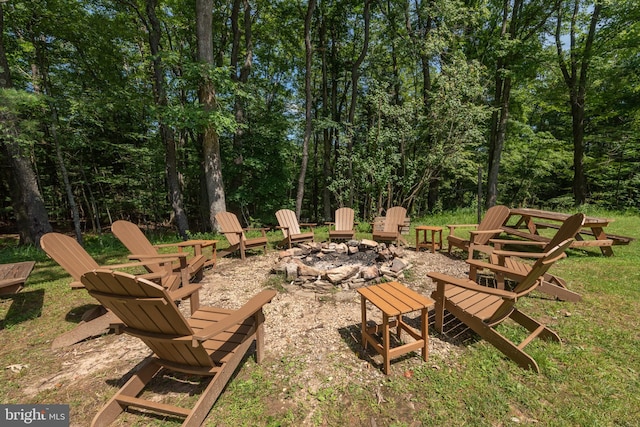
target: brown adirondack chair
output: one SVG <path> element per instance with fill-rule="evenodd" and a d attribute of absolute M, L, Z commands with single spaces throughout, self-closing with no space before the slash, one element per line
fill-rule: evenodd
<path fill-rule="evenodd" d="M 313 227 L 316 225 L 307 223 L 299 224 L 294 211 L 286 209 L 281 209 L 276 212 L 276 217 L 279 224 L 278 228 L 282 230 L 284 238 L 280 243 L 280 245 L 287 245 L 290 249 L 293 243 L 298 243 L 308 241 L 314 241 Z M 300 225 L 313 228 L 311 232 L 302 233 L 300 229 Z"/>
<path fill-rule="evenodd" d="M 488 245 L 490 239 L 499 235 L 502 231 L 501 227 L 509 216 L 509 208 L 502 205 L 496 205 L 488 209 L 482 221 L 478 224 L 464 224 L 446 225 L 449 229 L 449 234 L 447 237 L 448 249 L 448 253 L 451 254 L 452 247 L 456 247 L 468 252 L 468 258 L 472 258 L 475 250 L 489 252 L 493 249 Z M 474 230 L 470 230 L 470 237 L 468 239 L 455 235 L 455 230 L 460 228 L 474 228 Z"/>
<path fill-rule="evenodd" d="M 216 257 L 215 240 L 191 240 L 177 243 L 153 245 L 147 238 L 137 225 L 125 220 L 117 220 L 112 225 L 112 231 L 117 237 L 131 253 L 129 258 L 147 262 L 146 268 L 151 272 L 158 272 L 163 269 L 160 265 L 149 262 L 155 258 L 178 257 L 180 262 L 173 266 L 174 272 L 180 272 L 182 276 L 182 283 L 185 284 L 192 280 L 198 281 L 203 278 L 203 267 L 214 265 Z M 159 248 L 177 248 L 177 252 L 167 253 L 158 253 Z M 208 259 L 203 252 L 203 248 L 212 246 L 212 255 Z M 194 254 L 192 255 L 182 250 L 185 248 L 193 248 Z"/>
<path fill-rule="evenodd" d="M 487 287 L 479 284 L 472 280 L 453 277 L 437 272 L 428 273 L 429 277 L 436 282 L 436 290 L 430 295 L 435 301 L 435 328 L 443 334 L 445 310 L 457 318 L 509 358 L 524 368 L 539 372 L 537 362 L 523 350 L 532 340 L 538 337 L 543 339 L 560 342 L 558 335 L 540 322 L 526 315 L 515 307 L 517 300 L 536 289 L 539 285 L 542 277 L 552 264 L 563 256 L 573 239 L 568 239 L 553 248 L 536 261 L 526 276 L 505 268 L 504 274 L 518 281 L 518 285 L 511 291 Z M 494 327 L 507 319 L 511 319 L 530 333 L 520 344 L 516 344 L 498 332 Z"/>
<path fill-rule="evenodd" d="M 219 256 L 226 256 L 239 250 L 242 261 L 245 259 L 245 250 L 257 248 L 262 248 L 266 255 L 267 249 L 266 228 L 255 229 L 247 228 L 242 228 L 236 215 L 229 212 L 221 212 L 215 215 L 217 221 L 221 228 L 220 232 L 224 234 L 229 243 L 229 248 L 219 251 Z M 261 237 L 251 238 L 246 238 L 244 231 L 259 230 L 263 233 Z"/>
<path fill-rule="evenodd" d="M 354 226 L 355 222 L 354 221 L 355 214 L 353 209 L 346 207 L 335 210 L 335 223 L 327 223 L 334 226 L 329 228 L 329 242 L 333 239 L 340 240 L 348 240 L 353 239 L 355 235 Z"/>
<path fill-rule="evenodd" d="M 101 268 L 98 264 L 75 239 L 69 236 L 57 233 L 47 233 L 42 237 L 40 242 L 42 249 L 68 273 L 74 280 L 71 284 L 72 289 L 85 289 L 81 281 L 81 276 L 86 272 Z M 87 311 L 82 317 L 82 321 L 72 330 L 62 334 L 53 340 L 52 348 L 58 348 L 74 344 L 88 338 L 102 335 L 109 330 L 109 324 L 115 322 L 116 318 L 101 305 Z M 164 259 L 154 259 L 153 262 L 164 266 L 164 270 L 158 272 L 144 274 L 140 276 L 157 281 L 169 289 L 173 289 L 180 285 L 180 276 L 172 272 L 171 265 L 176 259 L 168 257 Z M 192 312 L 199 307 L 199 290 L 202 285 L 189 285 L 171 292 L 172 297 L 174 301 L 189 298 Z M 104 268 L 116 269 L 139 267 L 145 267 L 145 262 L 131 262 L 129 263 L 108 265 Z"/>
<path fill-rule="evenodd" d="M 257 362 L 261 362 L 264 345 L 264 316 L 262 308 L 275 297 L 276 291 L 266 289 L 254 297 L 238 310 L 230 310 L 212 307 L 202 307 L 186 319 L 172 302 L 165 289 L 147 280 L 125 273 L 106 270 L 97 270 L 83 274 L 82 282 L 90 293 L 117 316 L 119 324 L 114 325 L 117 333 L 123 332 L 140 339 L 154 352 L 97 414 L 92 421 L 92 426 L 106 426 L 114 422 L 123 411 L 130 407 L 186 418 L 182 426 L 200 426 L 251 346 L 255 341 Z M 151 390 L 145 390 L 148 383 L 163 371 L 173 372 L 211 378 L 193 408 L 184 408 L 156 398 L 160 395 L 150 396 Z M 173 393 L 164 396 L 166 400 L 174 398 Z M 182 388 L 185 382 L 177 381 Z"/>
<path fill-rule="evenodd" d="M 406 210 L 404 207 L 396 206 L 388 209 L 384 218 L 384 222 L 381 230 L 376 230 L 375 225 L 372 234 L 372 239 L 379 242 L 391 242 L 395 241 L 399 244 L 407 245 L 408 244 L 406 240 L 402 235 L 401 231 L 403 226 L 405 225 L 406 214 Z"/>
<path fill-rule="evenodd" d="M 7 264 L 0 264 L 0 295 L 5 295 L 17 293 L 23 289 L 24 284 L 31 272 L 35 264 L 35 261 L 26 261 Z"/>
<path fill-rule="evenodd" d="M 543 257 L 547 252 L 567 239 L 572 239 L 580 230 L 585 220 L 585 214 L 577 213 L 564 221 L 554 236 L 548 243 L 538 241 L 520 240 L 491 239 L 490 243 L 494 244 L 494 249 L 491 253 L 490 262 L 475 260 L 468 260 L 470 267 L 469 279 L 476 280 L 477 272 L 484 269 L 492 271 L 495 275 L 498 287 L 504 289 L 504 278 L 503 269 L 495 266 L 503 267 L 526 276 L 532 267 L 529 263 L 523 262 L 523 258 L 537 259 Z M 553 296 L 562 300 L 575 302 L 581 300 L 581 296 L 567 288 L 565 279 L 545 271 L 541 278 L 540 285 L 537 290 Z M 520 252 L 504 250 L 504 245 L 513 245 L 542 248 L 542 252 Z"/>

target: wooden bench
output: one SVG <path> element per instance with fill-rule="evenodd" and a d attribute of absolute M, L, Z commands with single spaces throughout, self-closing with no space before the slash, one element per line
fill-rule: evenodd
<path fill-rule="evenodd" d="M 632 237 L 611 234 L 607 233 L 606 236 L 607 240 L 611 240 L 613 245 L 627 245 L 636 239 Z M 561 226 L 558 224 L 544 223 L 536 222 L 536 227 L 541 229 L 548 228 L 557 229 Z M 594 236 L 594 231 L 583 229 L 578 234 L 589 236 Z M 576 235 L 576 239 L 579 239 L 578 235 Z"/>
<path fill-rule="evenodd" d="M 35 261 L 27 261 L 8 264 L 0 264 L 0 295 L 5 295 L 19 292 L 23 287 L 26 280 L 30 274 L 35 264 Z"/>

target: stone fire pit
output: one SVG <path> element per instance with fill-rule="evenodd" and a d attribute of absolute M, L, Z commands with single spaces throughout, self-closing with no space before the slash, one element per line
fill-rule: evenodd
<path fill-rule="evenodd" d="M 296 247 L 280 252 L 277 264 L 273 269 L 272 273 L 284 274 L 287 280 L 304 288 L 320 292 L 328 292 L 337 289 L 352 289 L 382 282 L 400 279 L 404 277 L 404 270 L 412 266 L 403 257 L 404 249 L 395 246 L 364 239 L 360 241 L 352 240 L 345 243 L 312 243 L 300 244 Z"/>

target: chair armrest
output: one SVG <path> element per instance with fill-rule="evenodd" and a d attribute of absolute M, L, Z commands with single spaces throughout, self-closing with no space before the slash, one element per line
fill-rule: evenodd
<path fill-rule="evenodd" d="M 223 319 L 223 320 L 201 330 L 192 336 L 192 346 L 197 346 L 199 341 L 205 341 L 218 334 L 223 332 L 229 328 L 242 322 L 256 313 L 261 310 L 263 306 L 271 301 L 278 293 L 274 290 L 264 290 L 255 296 L 242 306 L 242 307 Z"/>
<path fill-rule="evenodd" d="M 543 247 L 549 244 L 546 242 L 526 240 L 501 239 L 490 239 L 490 242 L 494 244 L 505 245 L 515 245 L 536 246 Z"/>
<path fill-rule="evenodd" d="M 189 255 L 186 253 L 172 253 L 170 254 L 132 254 L 128 256 L 129 259 L 136 260 L 143 260 L 147 261 L 146 264 L 155 263 L 159 263 L 163 260 L 168 261 L 167 257 L 171 257 L 173 262 L 181 258 L 185 258 Z"/>
<path fill-rule="evenodd" d="M 184 299 L 199 291 L 202 287 L 202 284 L 187 284 L 189 285 L 184 285 L 180 288 L 174 291 L 167 292 L 173 300 L 176 301 Z"/>
<path fill-rule="evenodd" d="M 439 284 L 450 284 L 467 289 L 491 295 L 494 295 L 510 299 L 516 299 L 518 295 L 512 292 L 500 289 L 492 288 L 480 285 L 473 281 L 468 279 L 458 278 L 437 272 L 430 272 L 426 275 Z"/>
<path fill-rule="evenodd" d="M 472 230 L 468 232 L 473 235 L 478 234 L 493 234 L 502 233 L 503 230 L 501 229 L 494 229 L 490 230 Z"/>
<path fill-rule="evenodd" d="M 475 228 L 479 225 L 477 224 L 451 224 L 446 226 L 449 228 L 449 234 L 452 235 L 454 234 L 456 228 Z"/>
<path fill-rule="evenodd" d="M 544 257 L 547 253 L 535 252 L 525 252 L 511 251 L 498 249 L 494 249 L 492 254 L 496 255 L 500 257 L 512 257 L 527 258 L 536 259 Z"/>
<path fill-rule="evenodd" d="M 271 228 L 265 227 L 256 228 L 246 227 L 248 228 L 243 228 L 244 231 L 261 231 L 262 235 L 262 236 L 266 236 L 266 231 L 267 231 Z"/>
<path fill-rule="evenodd" d="M 110 269 L 114 269 L 136 267 L 143 266 L 151 264 L 170 264 L 178 260 L 181 256 L 181 254 L 164 254 L 164 256 L 162 255 L 149 256 L 145 255 L 131 255 L 127 258 L 134 259 L 138 259 L 146 261 L 124 263 L 122 264 L 110 264 L 101 266 L 101 267 Z"/>
<path fill-rule="evenodd" d="M 300 223 L 298 224 L 302 227 L 305 227 L 312 228 L 312 229 L 318 225 L 317 223 Z"/>
<path fill-rule="evenodd" d="M 492 271 L 495 273 L 499 273 L 514 280 L 518 281 L 523 280 L 526 276 L 526 274 L 519 273 L 511 269 L 504 266 L 498 264 L 494 264 L 474 259 L 467 259 L 466 261 L 472 268 L 481 269 L 487 269 Z"/>

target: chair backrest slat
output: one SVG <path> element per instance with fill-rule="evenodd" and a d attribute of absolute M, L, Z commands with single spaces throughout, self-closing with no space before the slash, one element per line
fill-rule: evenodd
<path fill-rule="evenodd" d="M 111 229 L 116 236 L 133 255 L 158 255 L 157 251 L 137 225 L 125 220 L 118 220 L 113 223 Z M 144 266 L 153 272 L 159 272 L 163 271 L 163 267 L 159 264 L 147 264 Z"/>
<path fill-rule="evenodd" d="M 44 251 L 70 274 L 76 282 L 80 282 L 81 276 L 87 272 L 99 268 L 98 264 L 75 239 L 69 236 L 54 232 L 43 235 L 41 239 L 41 246 Z"/>
<path fill-rule="evenodd" d="M 544 250 L 545 252 L 558 245 L 562 242 L 567 239 L 573 239 L 580 230 L 585 220 L 585 215 L 581 213 L 578 213 L 571 216 L 565 220 L 546 246 Z"/>
<path fill-rule="evenodd" d="M 186 364 L 194 366 L 214 366 L 203 345 L 193 347 L 191 338 L 193 331 L 189 324 L 172 300 L 165 289 L 147 280 L 136 277 L 130 274 L 103 269 L 99 269 L 83 274 L 82 281 L 89 293 L 115 314 L 126 326 L 125 332 L 137 337 L 144 341 L 154 352 L 158 358 L 175 363 Z"/>
<path fill-rule="evenodd" d="M 385 218 L 384 227 L 383 232 L 399 232 L 399 226 L 404 224 L 406 216 L 406 209 L 400 206 L 390 207 L 386 213 Z"/>
<path fill-rule="evenodd" d="M 349 231 L 353 229 L 354 219 L 355 216 L 353 208 L 344 207 L 336 210 L 335 213 L 335 231 Z"/>
<path fill-rule="evenodd" d="M 509 217 L 509 208 L 503 205 L 495 205 L 487 210 L 483 219 L 478 225 L 477 230 L 481 231 L 499 229 Z M 495 236 L 489 234 L 480 234 L 475 237 L 474 244 L 478 244 L 482 245 L 487 244 L 490 239 Z"/>
<path fill-rule="evenodd" d="M 301 233 L 298 221 L 295 214 L 292 210 L 285 209 L 281 209 L 276 212 L 276 217 L 280 226 L 282 229 L 285 238 L 287 238 L 291 235 L 296 235 Z"/>
<path fill-rule="evenodd" d="M 221 228 L 221 233 L 224 234 L 230 245 L 233 246 L 239 244 L 240 240 L 239 236 L 241 235 L 244 241 L 245 239 L 243 230 L 237 217 L 235 214 L 228 212 L 221 212 L 216 215 L 216 219 L 219 224 Z"/>

